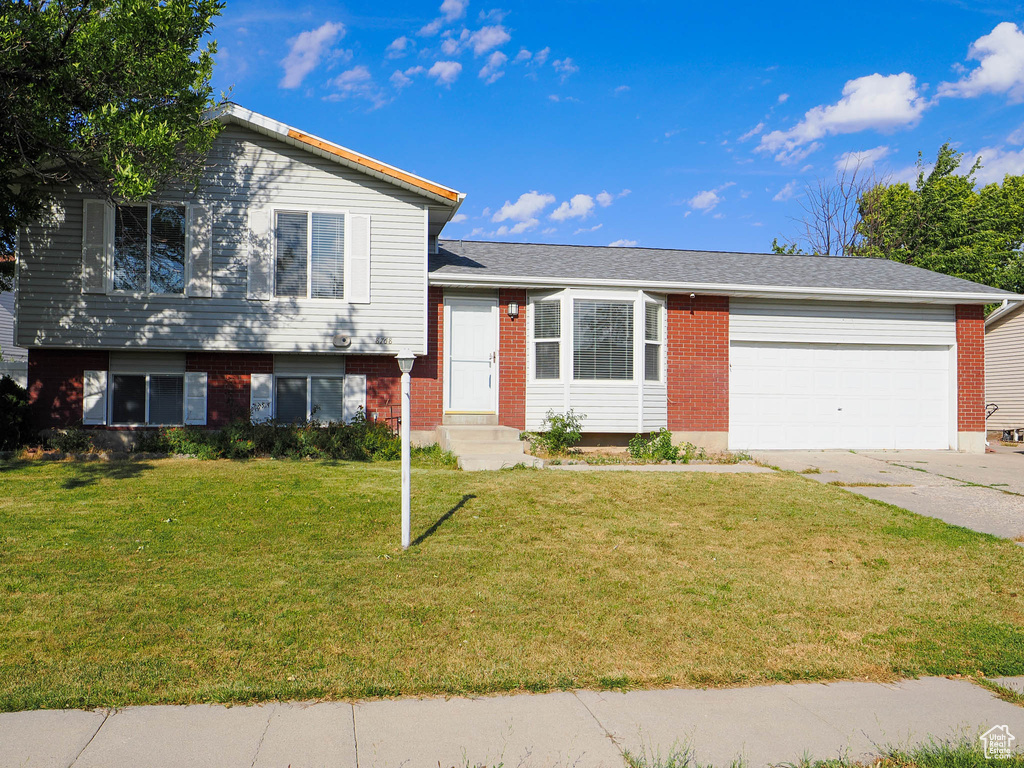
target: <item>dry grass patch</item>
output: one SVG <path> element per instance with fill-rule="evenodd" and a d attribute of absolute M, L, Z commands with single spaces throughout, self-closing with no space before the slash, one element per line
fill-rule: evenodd
<path fill-rule="evenodd" d="M 792 475 L 616 474 L 509 471 L 480 474 L 421 468 L 414 473 L 413 537 L 427 535 L 404 554 L 398 547 L 398 466 L 290 461 L 208 462 L 167 460 L 133 464 L 0 464 L 0 708 L 79 707 L 136 703 L 351 697 L 589 687 L 716 685 L 848 678 L 881 680 L 921 674 L 1024 674 L 1024 596 L 1017 594 L 1024 554 L 1015 544 L 950 526 Z"/>

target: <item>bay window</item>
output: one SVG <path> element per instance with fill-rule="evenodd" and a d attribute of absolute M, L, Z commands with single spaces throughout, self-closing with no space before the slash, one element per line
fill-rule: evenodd
<path fill-rule="evenodd" d="M 662 333 L 661 308 L 659 304 L 651 303 L 645 303 L 645 344 L 644 348 L 645 358 L 645 381 L 661 381 L 661 365 Z"/>

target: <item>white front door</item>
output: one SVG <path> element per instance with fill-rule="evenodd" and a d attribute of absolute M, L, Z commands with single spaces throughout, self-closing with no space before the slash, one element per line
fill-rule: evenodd
<path fill-rule="evenodd" d="M 497 361 L 497 301 L 489 299 L 448 298 L 447 303 L 446 349 L 448 358 L 446 411 L 496 413 Z"/>

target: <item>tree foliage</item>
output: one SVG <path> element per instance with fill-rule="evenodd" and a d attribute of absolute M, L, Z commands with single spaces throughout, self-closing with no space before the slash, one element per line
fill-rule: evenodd
<path fill-rule="evenodd" d="M 852 255 L 890 259 L 1015 292 L 1024 291 L 1024 261 L 1021 250 L 1024 239 L 1024 176 L 1006 176 L 1001 184 L 993 183 L 978 189 L 974 177 L 982 161 L 976 161 L 966 174 L 957 175 L 964 157 L 947 143 L 940 148 L 934 166 L 926 174 L 923 159 L 919 155 L 917 180 L 913 188 L 907 183 L 879 184 L 862 194 L 858 205 L 857 242 L 850 251 Z"/>
<path fill-rule="evenodd" d="M 51 203 L 51 189 L 70 184 L 109 198 L 138 200 L 169 184 L 195 182 L 219 125 L 206 117 L 213 104 L 210 80 L 216 43 L 202 43 L 223 7 L 221 0 L 0 0 L 0 217 L 0 255 L 12 252 L 17 228 L 38 218 Z"/>

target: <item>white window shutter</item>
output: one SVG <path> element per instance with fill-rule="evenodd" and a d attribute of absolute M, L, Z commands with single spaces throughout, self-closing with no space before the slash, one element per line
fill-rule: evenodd
<path fill-rule="evenodd" d="M 190 425 L 207 425 L 207 392 L 208 374 L 204 372 L 189 372 L 184 375 L 185 401 L 184 423 Z"/>
<path fill-rule="evenodd" d="M 113 246 L 113 228 L 105 201 L 99 200 L 85 200 L 83 204 L 82 285 L 82 293 L 102 294 L 107 292 L 110 256 Z"/>
<path fill-rule="evenodd" d="M 86 370 L 83 376 L 83 424 L 90 425 L 106 425 L 107 407 L 107 371 Z"/>
<path fill-rule="evenodd" d="M 188 295 L 194 297 L 212 297 L 212 214 L 207 206 L 189 205 L 189 228 L 190 248 L 189 258 L 190 274 L 188 288 Z"/>
<path fill-rule="evenodd" d="M 371 246 L 371 235 L 370 216 L 366 215 L 349 215 L 348 227 L 349 235 L 349 248 L 346 257 L 348 272 L 345 282 L 345 291 L 347 300 L 352 303 L 370 303 L 370 280 L 371 266 L 370 262 Z"/>
<path fill-rule="evenodd" d="M 273 262 L 272 210 L 268 208 L 251 208 L 249 212 L 248 253 L 248 272 L 247 299 L 264 301 L 269 300 L 272 294 Z"/>
<path fill-rule="evenodd" d="M 346 374 L 344 378 L 343 393 L 343 419 L 345 423 L 350 423 L 356 416 L 360 407 L 365 411 L 366 403 L 366 374 Z"/>
<path fill-rule="evenodd" d="M 269 421 L 273 418 L 272 402 L 273 388 L 273 374 L 267 374 L 251 373 L 250 398 L 251 419 L 253 423 Z"/>

